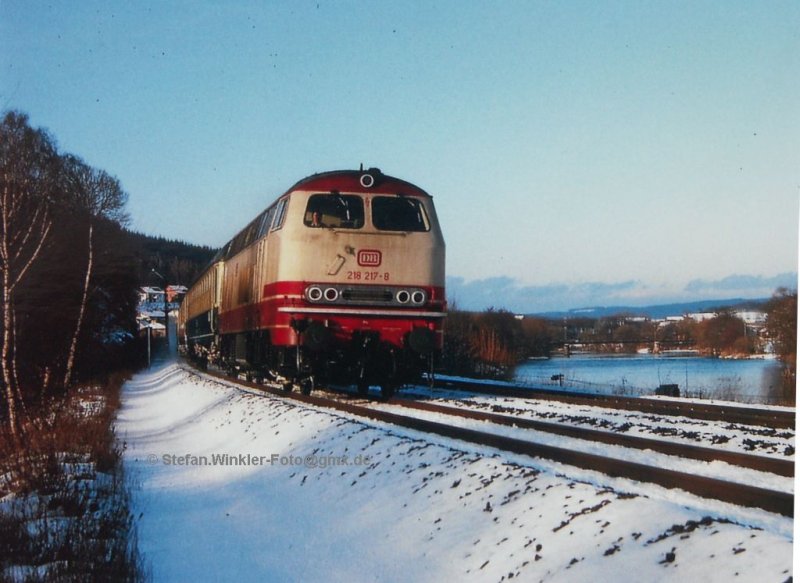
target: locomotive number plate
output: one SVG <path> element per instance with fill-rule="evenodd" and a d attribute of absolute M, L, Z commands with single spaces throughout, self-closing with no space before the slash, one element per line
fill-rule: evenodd
<path fill-rule="evenodd" d="M 390 281 L 390 274 L 388 272 L 357 270 L 351 270 L 347 272 L 347 279 L 353 281 L 381 281 L 386 282 Z"/>

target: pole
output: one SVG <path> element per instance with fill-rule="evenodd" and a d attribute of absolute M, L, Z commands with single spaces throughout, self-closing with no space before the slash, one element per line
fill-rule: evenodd
<path fill-rule="evenodd" d="M 163 282 L 163 299 L 164 318 L 165 334 L 164 339 L 168 350 L 169 345 L 168 322 L 168 309 L 167 288 L 168 286 L 166 278 L 155 270 L 154 268 L 151 268 L 151 272 L 160 278 Z"/>
<path fill-rule="evenodd" d="M 165 343 L 167 351 L 169 350 L 169 344 L 168 321 L 168 309 L 167 286 L 165 279 L 164 288 L 164 314 L 165 336 Z"/>

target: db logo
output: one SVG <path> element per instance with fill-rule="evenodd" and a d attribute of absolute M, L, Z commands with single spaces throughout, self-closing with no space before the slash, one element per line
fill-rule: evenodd
<path fill-rule="evenodd" d="M 376 267 L 381 265 L 382 259 L 381 251 L 370 249 L 359 250 L 357 257 L 358 266 L 369 267 Z"/>

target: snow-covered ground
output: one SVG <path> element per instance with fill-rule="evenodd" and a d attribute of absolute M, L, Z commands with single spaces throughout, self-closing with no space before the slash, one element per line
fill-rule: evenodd
<path fill-rule="evenodd" d="M 431 390 L 421 387 L 403 393 L 412 397 L 435 398 L 439 404 L 459 406 L 486 412 L 518 416 L 524 418 L 615 432 L 648 438 L 662 438 L 670 441 L 743 453 L 755 454 L 782 459 L 794 460 L 795 429 L 778 429 L 755 426 L 746 426 L 725 421 L 713 421 L 676 416 L 658 416 L 651 413 L 632 410 L 612 409 L 599 406 L 570 404 L 555 400 L 529 399 L 485 396 L 453 391 Z M 784 411 L 791 409 L 787 407 L 764 406 L 764 409 Z M 725 402 L 726 407 L 737 404 Z M 683 403 L 692 402 L 686 398 Z"/>
<path fill-rule="evenodd" d="M 794 479 L 717 461 L 711 463 L 658 453 L 649 449 L 637 449 L 557 435 L 537 430 L 505 426 L 492 426 L 488 429 L 487 422 L 420 411 L 409 412 L 402 410 L 400 414 L 409 414 L 415 417 L 480 431 L 488 430 L 495 434 L 607 457 L 718 479 L 789 493 L 793 493 Z M 696 420 L 676 418 L 663 419 L 650 415 L 647 421 L 640 421 L 641 426 L 650 429 L 658 427 L 674 430 L 679 434 L 690 432 L 682 427 L 694 427 L 700 423 Z M 782 431 L 792 437 L 776 438 L 765 443 L 791 448 L 784 443 L 793 440 L 793 432 Z M 614 416 L 608 409 L 596 408 L 597 419 L 604 420 L 605 415 Z M 372 408 L 396 412 L 392 405 L 373 403 Z M 743 448 L 712 446 L 747 454 Z M 589 421 L 591 412 L 583 411 L 579 419 Z M 771 456 L 793 461 L 793 456 Z M 568 409 L 570 405 L 559 403 L 561 411 Z M 675 442 L 691 443 L 688 439 L 674 439 Z M 630 435 L 640 435 L 647 432 L 630 431 Z M 742 442 L 741 438 L 735 438 L 731 441 Z M 714 435 L 713 421 L 708 423 L 712 425 L 711 431 Z M 470 400 L 469 405 L 474 405 L 476 401 Z M 545 407 L 553 402 L 544 402 Z M 728 429 L 727 434 L 736 433 Z M 474 410 L 479 407 L 467 407 Z M 523 414 L 520 418 L 529 418 Z"/>
<path fill-rule="evenodd" d="M 198 376 L 173 362 L 136 376 L 126 384 L 116 430 L 126 445 L 125 466 L 137 485 L 133 494 L 134 514 L 138 517 L 139 543 L 156 581 L 220 580 L 259 581 L 566 581 L 787 581 L 792 575 L 793 519 L 704 499 L 681 492 L 606 476 L 539 459 L 502 454 L 492 450 L 278 399 L 243 393 L 226 384 Z"/>

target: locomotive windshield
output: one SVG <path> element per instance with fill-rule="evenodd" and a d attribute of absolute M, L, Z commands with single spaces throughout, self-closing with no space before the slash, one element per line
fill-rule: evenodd
<path fill-rule="evenodd" d="M 361 229 L 364 224 L 364 207 L 362 198 L 355 195 L 342 195 L 336 192 L 328 194 L 313 194 L 309 199 L 304 218 L 304 225 L 311 227 L 320 227 L 350 229 Z"/>
<path fill-rule="evenodd" d="M 375 197 L 372 201 L 372 220 L 375 227 L 380 230 L 391 231 L 418 232 L 428 231 L 430 227 L 421 201 L 413 198 L 398 196 L 394 197 Z"/>

